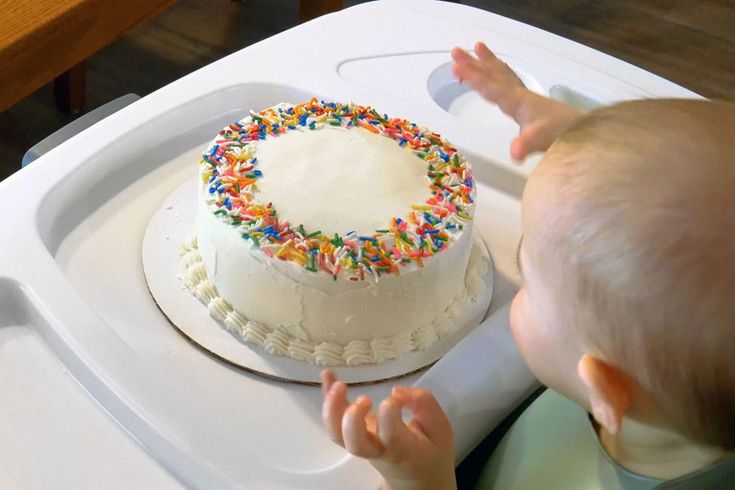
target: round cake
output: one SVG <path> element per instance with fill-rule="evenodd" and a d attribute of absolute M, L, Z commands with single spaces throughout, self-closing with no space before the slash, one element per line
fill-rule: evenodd
<path fill-rule="evenodd" d="M 437 134 L 402 119 L 388 117 L 367 106 L 320 102 L 315 99 L 299 105 L 281 104 L 250 116 L 221 130 L 206 150 L 199 165 L 198 209 L 194 235 L 183 247 L 184 285 L 208 307 L 210 314 L 245 342 L 257 345 L 269 353 L 329 366 L 379 363 L 413 350 L 421 350 L 457 329 L 457 319 L 470 302 L 484 292 L 484 277 L 488 266 L 481 251 L 473 245 L 472 230 L 475 190 L 470 165 L 456 149 Z"/>

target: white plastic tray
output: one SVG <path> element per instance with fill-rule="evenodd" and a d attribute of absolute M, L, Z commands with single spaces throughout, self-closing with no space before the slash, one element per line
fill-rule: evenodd
<path fill-rule="evenodd" d="M 0 240 L 0 379 L 4 392 L 13 394 L 0 410 L 0 487 L 92 487 L 305 488 L 375 488 L 379 478 L 366 463 L 352 458 L 328 440 L 320 424 L 320 392 L 315 388 L 273 382 L 230 368 L 193 347 L 168 325 L 146 289 L 141 264 L 141 242 L 146 225 L 161 199 L 192 176 L 199 153 L 213 133 L 251 108 L 264 108 L 281 101 L 304 101 L 311 97 L 360 102 L 432 127 L 454 142 L 472 159 L 479 184 L 477 226 L 489 247 L 496 266 L 495 289 L 490 318 L 417 382 L 435 390 L 454 425 L 459 458 L 465 454 L 527 394 L 535 383 L 518 356 L 507 328 L 507 305 L 514 292 L 517 275 L 513 259 L 519 233 L 519 195 L 528 170 L 509 163 L 507 147 L 516 130 L 510 122 L 457 88 L 445 75 L 451 47 L 483 40 L 521 72 L 532 87 L 543 94 L 559 86 L 600 103 L 643 96 L 696 96 L 674 84 L 595 51 L 528 26 L 468 7 L 424 0 L 372 2 L 312 21 L 228 56 L 136 102 L 66 142 L 0 184 Z M 390 383 L 354 389 L 380 399 L 390 391 Z M 37 410 L 39 394 L 46 394 L 47 410 Z"/>

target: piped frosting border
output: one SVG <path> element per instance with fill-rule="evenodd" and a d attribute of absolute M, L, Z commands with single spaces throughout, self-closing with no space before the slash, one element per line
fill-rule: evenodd
<path fill-rule="evenodd" d="M 477 243 L 473 243 L 465 279 L 465 287 L 462 293 L 450 302 L 444 312 L 430 323 L 398 335 L 373 339 L 369 341 L 355 340 L 343 345 L 327 342 L 316 343 L 294 336 L 283 328 L 272 328 L 253 321 L 233 309 L 227 301 L 220 297 L 215 285 L 210 281 L 199 254 L 196 237 L 192 235 L 182 245 L 180 255 L 182 267 L 180 278 L 188 291 L 207 307 L 210 316 L 224 325 L 228 331 L 244 342 L 261 348 L 273 355 L 286 356 L 323 366 L 357 365 L 383 362 L 397 357 L 406 352 L 425 349 L 438 340 L 455 332 L 459 326 L 456 317 L 464 311 L 470 301 L 475 301 L 483 295 L 486 289 L 485 278 L 489 265 Z"/>

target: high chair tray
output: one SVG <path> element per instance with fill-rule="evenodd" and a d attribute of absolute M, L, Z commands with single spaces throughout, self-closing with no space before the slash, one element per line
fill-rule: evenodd
<path fill-rule="evenodd" d="M 147 290 L 141 263 L 141 245 L 146 225 L 162 199 L 188 179 L 205 145 L 220 128 L 248 113 L 284 101 L 299 102 L 314 98 L 362 103 L 432 128 L 457 145 L 471 159 L 478 182 L 478 210 L 475 226 L 488 247 L 495 265 L 495 286 L 488 320 L 470 334 L 473 343 L 463 342 L 426 373 L 402 379 L 400 383 L 419 383 L 435 390 L 455 427 L 458 457 L 462 456 L 533 388 L 535 382 L 516 351 L 507 326 L 507 308 L 519 281 L 513 260 L 520 232 L 520 194 L 532 161 L 522 168 L 509 161 L 508 146 L 517 129 L 513 123 L 474 95 L 456 86 L 448 74 L 449 52 L 455 44 L 467 48 L 482 39 L 518 71 L 531 88 L 547 95 L 552 92 L 574 104 L 591 106 L 628 98 L 659 96 L 695 97 L 693 93 L 633 66 L 549 33 L 471 7 L 425 0 L 371 2 L 311 21 L 237 52 L 176 81 L 130 105 L 65 142 L 1 183 L 0 326 L 0 381 L 4 396 L 0 414 L 0 487 L 199 488 L 376 488 L 380 479 L 366 462 L 352 458 L 329 440 L 321 426 L 319 388 L 275 382 L 237 370 L 200 351 L 170 327 Z M 351 390 L 380 400 L 390 392 L 391 382 Z"/>

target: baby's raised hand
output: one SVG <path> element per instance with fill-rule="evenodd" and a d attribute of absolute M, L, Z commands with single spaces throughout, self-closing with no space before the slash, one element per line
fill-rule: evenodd
<path fill-rule="evenodd" d="M 429 391 L 417 388 L 403 387 L 394 387 L 391 396 L 381 402 L 377 415 L 371 413 L 372 402 L 368 396 L 360 396 L 351 404 L 347 397 L 347 386 L 337 380 L 331 371 L 322 371 L 323 404 L 322 417 L 331 439 L 352 454 L 369 460 L 384 478 L 384 487 L 392 489 L 455 489 L 453 453 L 453 437 L 449 421 L 434 397 Z M 412 413 L 412 418 L 408 424 L 402 421 L 401 411 L 404 407 Z"/>
<path fill-rule="evenodd" d="M 455 76 L 461 83 L 466 82 L 485 99 L 497 105 L 503 112 L 516 120 L 521 102 L 528 90 L 516 73 L 505 63 L 496 57 L 484 43 L 479 42 L 474 46 L 475 58 L 459 47 L 455 47 L 451 53 L 453 61 L 452 69 Z"/>
<path fill-rule="evenodd" d="M 552 99 L 535 93 L 527 89 L 515 72 L 491 52 L 485 44 L 478 42 L 474 48 L 475 57 L 457 47 L 452 50 L 453 66 L 453 73 L 461 83 L 466 82 L 484 98 L 497 105 L 507 115 L 513 118 L 519 125 L 519 135 L 512 142 L 510 148 L 511 157 L 517 160 L 522 160 L 532 152 L 546 150 L 556 139 L 563 132 L 582 116 L 583 112 Z"/>

